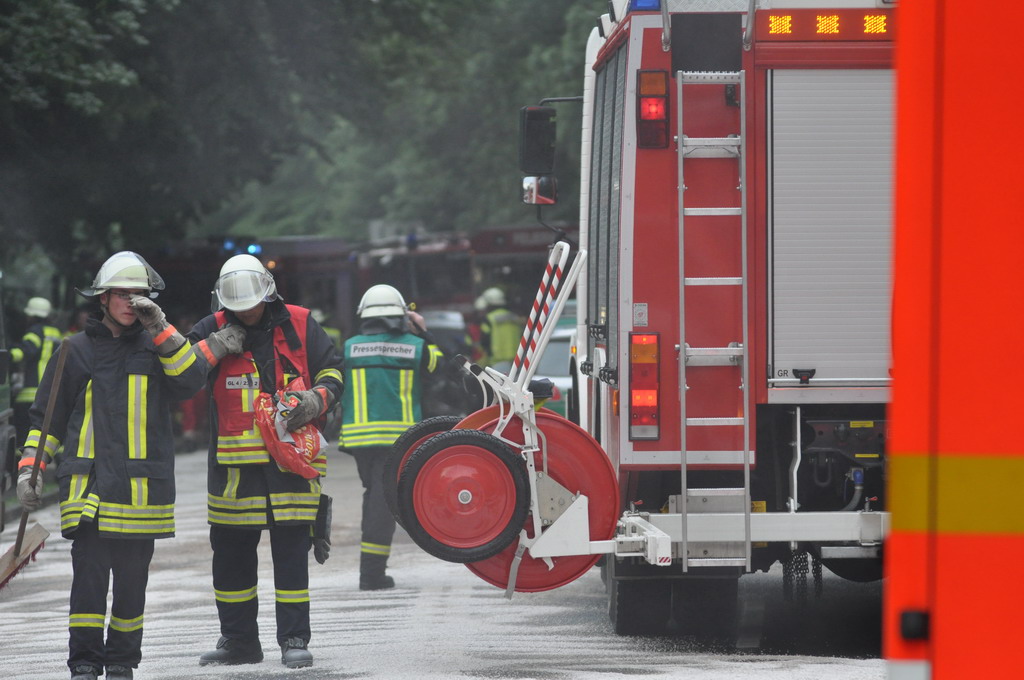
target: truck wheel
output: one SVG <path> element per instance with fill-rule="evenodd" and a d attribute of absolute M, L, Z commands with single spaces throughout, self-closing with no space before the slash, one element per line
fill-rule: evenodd
<path fill-rule="evenodd" d="M 421 444 L 434 435 L 452 430 L 461 420 L 459 416 L 443 415 L 426 419 L 410 427 L 395 441 L 388 452 L 383 467 L 382 478 L 382 486 L 385 499 L 389 509 L 396 520 L 401 524 L 398 511 L 397 498 L 397 483 L 401 472 L 411 455 Z"/>
<path fill-rule="evenodd" d="M 680 633 L 705 637 L 734 637 L 736 628 L 736 617 L 738 609 L 738 575 L 712 578 L 686 578 L 672 582 L 672 616 Z"/>
<path fill-rule="evenodd" d="M 512 450 L 496 437 L 476 430 L 455 430 L 432 436 L 415 450 L 401 472 L 397 488 L 397 505 L 403 526 L 415 542 L 428 553 L 446 561 L 462 563 L 484 560 L 501 552 L 517 538 L 526 520 L 530 504 L 529 481 L 525 464 Z"/>
<path fill-rule="evenodd" d="M 655 635 L 664 633 L 670 617 L 671 582 L 666 580 L 630 580 L 612 575 L 609 579 L 609 599 L 608 614 L 615 633 L 619 635 Z M 611 563 L 615 558 L 608 558 Z"/>

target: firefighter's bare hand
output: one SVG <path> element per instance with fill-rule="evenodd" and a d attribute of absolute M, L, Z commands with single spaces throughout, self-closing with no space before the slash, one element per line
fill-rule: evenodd
<path fill-rule="evenodd" d="M 206 342 L 209 349 L 218 360 L 230 354 L 238 354 L 242 352 L 244 340 L 246 336 L 245 329 L 240 326 L 234 325 L 228 325 L 206 337 Z"/>
<path fill-rule="evenodd" d="M 333 393 L 325 387 L 319 386 L 310 390 L 287 392 L 286 397 L 294 398 L 297 402 L 290 409 L 286 418 L 286 426 L 288 431 L 293 431 L 315 419 L 326 412 L 335 399 Z"/>
<path fill-rule="evenodd" d="M 133 295 L 130 302 L 132 308 L 143 327 L 147 330 L 154 334 L 158 334 L 164 330 L 169 326 L 164 312 L 154 301 L 147 297 L 139 295 Z"/>
<path fill-rule="evenodd" d="M 18 478 L 17 487 L 17 496 L 20 503 L 25 510 L 29 511 L 33 511 L 39 508 L 41 504 L 41 498 L 43 486 L 43 476 L 41 470 L 36 477 L 36 482 L 34 486 L 31 484 L 32 466 L 26 466 L 21 468 Z M 26 453 L 32 450 L 26 448 Z"/>

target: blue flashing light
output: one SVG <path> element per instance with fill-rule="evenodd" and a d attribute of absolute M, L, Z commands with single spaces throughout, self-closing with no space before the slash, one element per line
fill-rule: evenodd
<path fill-rule="evenodd" d="M 257 255 L 262 253 L 262 246 L 258 244 L 253 243 L 248 245 L 247 250 L 248 254 L 253 255 Z"/>
<path fill-rule="evenodd" d="M 630 7 L 630 11 L 660 11 L 661 0 L 631 0 Z"/>
<path fill-rule="evenodd" d="M 234 239 L 226 238 L 223 243 L 224 250 L 229 251 L 233 251 L 235 248 L 235 244 Z"/>

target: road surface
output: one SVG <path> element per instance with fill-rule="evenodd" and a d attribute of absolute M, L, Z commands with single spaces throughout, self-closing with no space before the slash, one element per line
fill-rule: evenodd
<path fill-rule="evenodd" d="M 310 680 L 347 678 L 572 680 L 585 679 L 686 678 L 690 680 L 883 680 L 886 668 L 878 656 L 879 586 L 854 585 L 826 577 L 826 606 L 798 616 L 781 601 L 780 573 L 741 578 L 741 594 L 746 604 L 746 635 L 760 641 L 760 647 L 746 652 L 685 637 L 630 638 L 613 635 L 607 618 L 604 588 L 597 569 L 558 591 L 516 595 L 511 601 L 460 565 L 442 562 L 424 553 L 399 529 L 389 571 L 398 583 L 394 590 L 364 593 L 358 590 L 358 516 L 362 492 L 353 460 L 344 454 L 333 455 L 325 488 L 334 498 L 333 554 L 323 567 L 310 559 L 314 667 L 294 670 L 283 668 L 274 637 L 273 585 L 268 538 L 262 541 L 259 591 L 261 636 L 266 658 L 262 664 L 232 667 L 199 667 L 198 655 L 213 648 L 219 633 L 210 572 L 211 555 L 206 520 L 205 451 L 178 455 L 177 537 L 157 541 L 148 591 L 142 664 L 135 674 L 137 680 L 306 678 Z M 59 536 L 57 508 L 50 506 L 32 516 L 52 533 L 37 561 L 29 564 L 0 592 L 0 676 L 9 679 L 66 678 L 68 588 L 71 576 L 70 543 Z M 16 522 L 0 535 L 0 551 L 12 547 Z"/>

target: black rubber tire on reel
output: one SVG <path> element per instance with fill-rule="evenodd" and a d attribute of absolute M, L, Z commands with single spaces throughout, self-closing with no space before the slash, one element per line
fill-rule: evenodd
<path fill-rule="evenodd" d="M 461 417 L 452 415 L 442 415 L 425 419 L 407 429 L 392 445 L 386 456 L 382 471 L 382 487 L 386 503 L 390 511 L 398 523 L 404 527 L 398 511 L 397 494 L 398 478 L 413 450 L 430 437 L 451 430 L 461 421 Z"/>
<path fill-rule="evenodd" d="M 519 536 L 530 510 L 530 488 L 526 466 L 520 455 L 493 435 L 475 430 L 454 430 L 431 437 L 415 450 L 402 470 L 397 487 L 397 504 L 402 525 L 414 541 L 429 554 L 449 562 L 468 563 L 487 559 L 501 552 Z"/>

